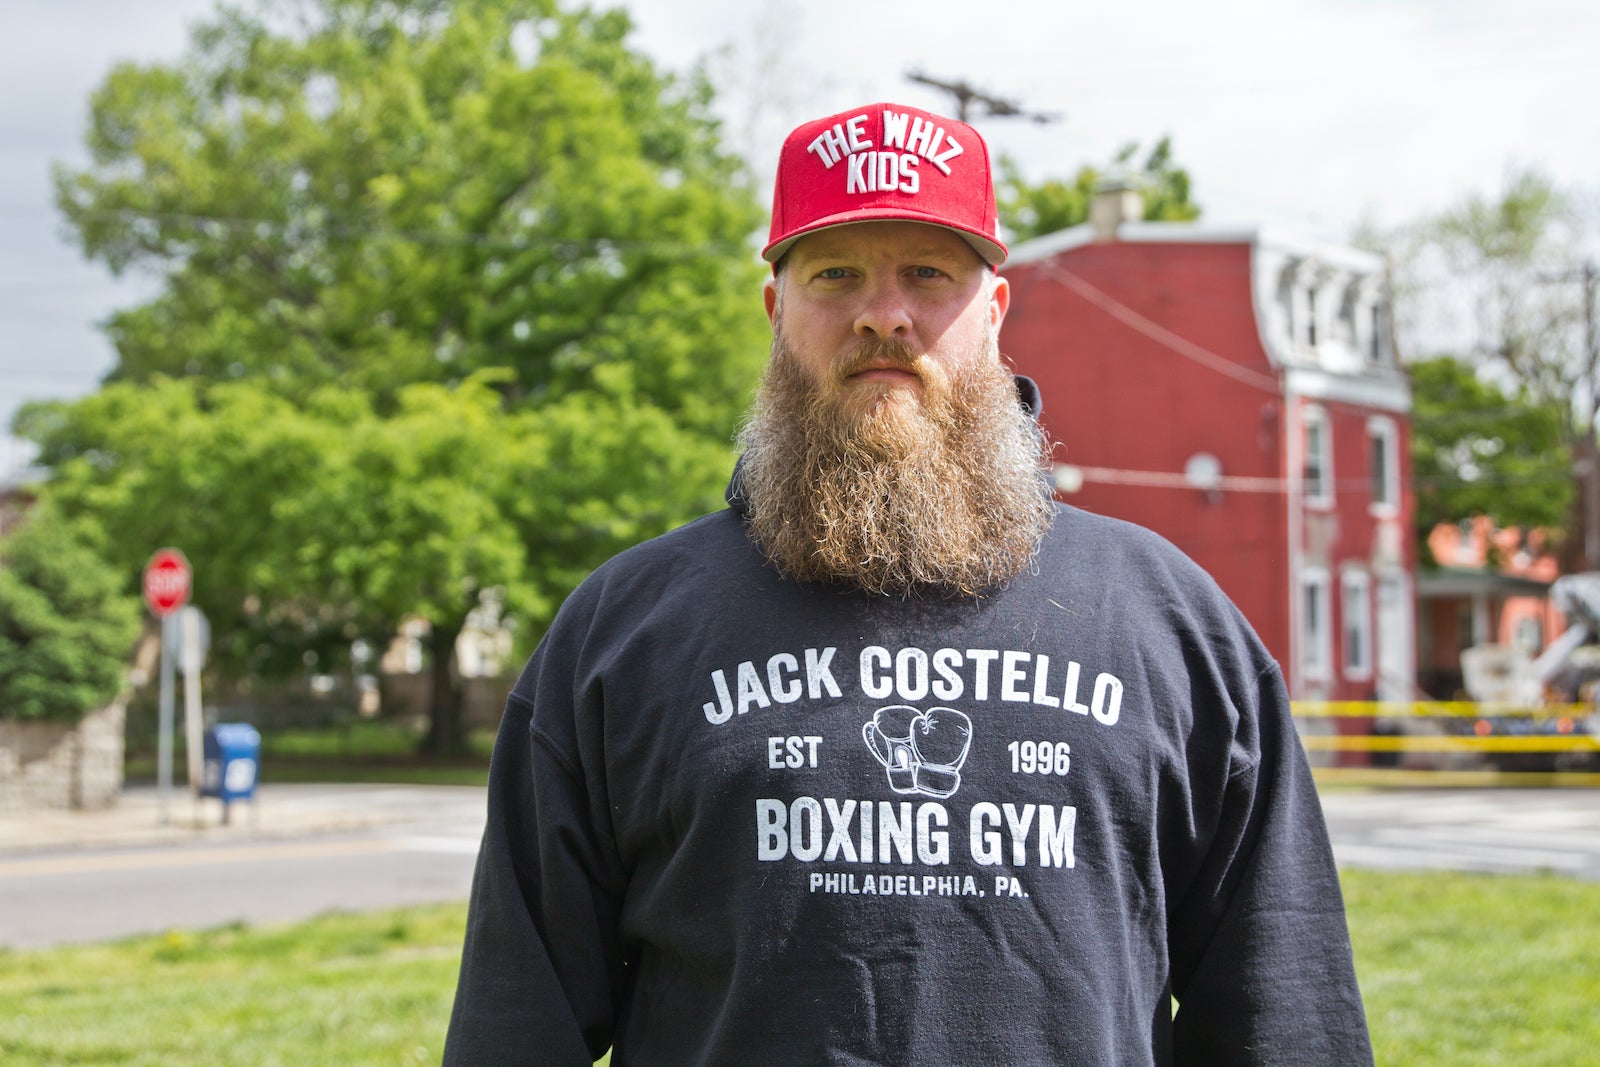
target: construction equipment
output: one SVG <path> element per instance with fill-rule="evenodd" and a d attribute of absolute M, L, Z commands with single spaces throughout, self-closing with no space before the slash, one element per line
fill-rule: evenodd
<path fill-rule="evenodd" d="M 1464 688 L 1484 712 L 1470 726 L 1478 737 L 1508 739 L 1504 750 L 1489 750 L 1488 759 L 1497 769 L 1538 771 L 1592 769 L 1600 765 L 1594 748 L 1572 742 L 1584 736 L 1600 737 L 1600 712 L 1596 699 L 1600 689 L 1600 571 L 1561 576 L 1551 585 L 1550 598 L 1567 618 L 1567 629 L 1536 658 L 1516 646 L 1485 644 L 1465 650 L 1461 658 Z M 1549 739 L 1548 745 L 1540 746 L 1539 738 Z"/>

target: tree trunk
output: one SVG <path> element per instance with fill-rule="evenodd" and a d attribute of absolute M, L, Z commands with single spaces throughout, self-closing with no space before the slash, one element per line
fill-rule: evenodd
<path fill-rule="evenodd" d="M 1591 434 L 1578 437 L 1574 445 L 1574 492 L 1567 527 L 1567 533 L 1558 551 L 1558 565 L 1563 574 L 1600 569 L 1600 450 Z"/>
<path fill-rule="evenodd" d="M 467 750 L 461 686 L 455 672 L 455 646 L 462 629 L 461 622 L 446 626 L 435 621 L 431 627 L 428 643 L 431 658 L 430 715 L 429 728 L 420 748 L 426 754 L 441 757 L 454 757 L 466 754 Z"/>

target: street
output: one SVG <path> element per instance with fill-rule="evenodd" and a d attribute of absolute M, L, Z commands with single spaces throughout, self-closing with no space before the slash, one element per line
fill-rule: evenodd
<path fill-rule="evenodd" d="M 362 910 L 466 899 L 483 818 L 483 790 L 465 787 L 362 786 L 277 786 L 265 790 L 260 813 L 237 809 L 229 826 L 209 825 L 204 833 L 157 828 L 150 794 L 134 794 L 122 812 L 83 819 L 31 820 L 24 829 L 15 815 L 0 819 L 0 948 L 30 948 L 98 941 L 177 928 L 200 929 L 234 922 L 267 923 L 294 921 L 337 910 Z M 1323 800 L 1337 859 L 1344 866 L 1385 869 L 1453 869 L 1489 872 L 1540 872 L 1600 881 L 1600 789 L 1354 790 L 1326 790 Z"/>
<path fill-rule="evenodd" d="M 1448 869 L 1496 873 L 1548 873 L 1589 880 L 1600 880 L 1600 789 L 1484 789 L 1326 790 L 1321 797 L 1339 865 L 1375 869 Z"/>
<path fill-rule="evenodd" d="M 29 948 L 98 941 L 176 928 L 199 929 L 235 922 L 264 923 L 296 921 L 327 912 L 365 910 L 466 899 L 483 824 L 485 795 L 481 788 L 459 787 L 277 785 L 263 788 L 259 812 L 237 803 L 226 827 L 210 812 L 203 833 L 183 826 L 192 819 L 190 798 L 181 794 L 171 808 L 173 826 L 161 828 L 153 790 L 132 790 L 120 811 L 74 819 L 60 814 L 31 821 L 28 842 L 10 819 L 0 819 L 0 947 Z"/>

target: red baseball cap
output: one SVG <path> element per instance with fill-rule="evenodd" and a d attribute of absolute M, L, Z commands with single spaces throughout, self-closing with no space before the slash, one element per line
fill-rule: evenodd
<path fill-rule="evenodd" d="M 776 181 L 769 242 L 761 255 L 774 265 L 801 236 L 824 228 L 867 221 L 898 220 L 935 224 L 960 234 L 991 266 L 1001 265 L 1009 253 L 998 237 L 998 222 L 988 148 L 981 136 L 968 124 L 903 105 L 878 102 L 805 123 L 789 134 L 782 147 Z"/>

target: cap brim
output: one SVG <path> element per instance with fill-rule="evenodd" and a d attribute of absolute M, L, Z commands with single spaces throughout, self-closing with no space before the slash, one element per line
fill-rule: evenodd
<path fill-rule="evenodd" d="M 933 218 L 913 211 L 894 211 L 879 207 L 824 217 L 785 235 L 762 250 L 762 258 L 775 265 L 799 239 L 820 230 L 861 223 L 883 221 L 910 221 L 934 226 L 951 231 L 966 240 L 978 255 L 993 267 L 1004 263 L 1008 255 L 1007 249 L 990 235 L 950 224 L 947 220 Z"/>

